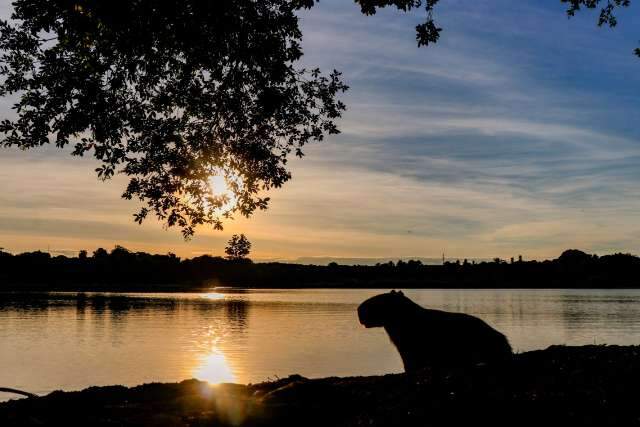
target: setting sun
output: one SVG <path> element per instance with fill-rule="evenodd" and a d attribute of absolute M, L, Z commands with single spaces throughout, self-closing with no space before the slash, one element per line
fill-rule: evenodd
<path fill-rule="evenodd" d="M 211 176 L 208 181 L 208 185 L 210 189 L 211 195 L 215 198 L 224 198 L 228 201 L 215 210 L 223 213 L 232 210 L 235 206 L 237 202 L 237 199 L 231 189 L 227 178 L 221 174 Z"/>

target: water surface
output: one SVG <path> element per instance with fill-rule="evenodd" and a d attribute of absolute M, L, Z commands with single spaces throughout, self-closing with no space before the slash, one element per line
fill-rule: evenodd
<path fill-rule="evenodd" d="M 401 361 L 382 329 L 365 329 L 359 324 L 355 310 L 359 303 L 380 290 L 255 290 L 217 289 L 209 293 L 151 294 L 121 293 L 92 293 L 0 294 L 0 385 L 42 394 L 58 389 L 77 390 L 92 385 L 124 384 L 133 385 L 154 381 L 177 381 L 193 377 L 214 382 L 257 382 L 297 373 L 310 377 L 384 374 L 403 371 Z M 424 306 L 476 315 L 507 335 L 516 352 L 544 348 L 552 344 L 640 344 L 640 290 L 407 290 L 406 295 Z M 0 393 L 0 400 L 14 396 Z"/>

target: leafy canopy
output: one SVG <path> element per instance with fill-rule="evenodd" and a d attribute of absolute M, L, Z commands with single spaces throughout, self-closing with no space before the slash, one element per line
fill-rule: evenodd
<path fill-rule="evenodd" d="M 416 26 L 416 38 L 419 46 L 427 45 L 437 42 L 440 36 L 442 29 L 434 22 L 434 9 L 440 0 L 354 0 L 362 6 L 361 7 L 363 13 L 369 15 L 375 14 L 376 9 L 388 6 L 394 6 L 398 9 L 406 12 L 414 9 L 423 7 L 426 11 L 426 20 L 422 23 Z M 616 10 L 622 7 L 629 7 L 632 0 L 560 0 L 560 2 L 568 5 L 567 11 L 568 17 L 573 17 L 576 13 L 582 9 L 600 9 L 597 26 L 608 26 L 612 28 L 617 25 Z M 636 55 L 640 56 L 640 47 L 634 50 Z M 308 3 L 313 4 L 313 0 L 309 0 Z"/>
<path fill-rule="evenodd" d="M 143 206 L 134 218 L 140 223 L 151 212 L 168 226 L 179 226 L 185 237 L 190 237 L 198 225 L 207 224 L 221 230 L 223 219 L 238 213 L 247 216 L 269 204 L 265 191 L 282 185 L 292 177 L 286 166 L 290 155 L 302 156 L 304 145 L 338 132 L 336 122 L 346 107 L 337 97 L 347 89 L 337 70 L 325 75 L 318 69 L 309 70 L 295 66 L 303 54 L 297 10 L 312 7 L 318 0 L 14 0 L 12 20 L 0 22 L 0 96 L 18 98 L 14 108 L 18 118 L 0 121 L 1 144 L 27 149 L 53 143 L 59 148 L 71 146 L 73 155 L 93 155 L 100 163 L 96 173 L 105 180 L 120 172 L 130 178 L 122 197 L 143 201 Z M 369 15 L 389 5 L 405 12 L 424 7 L 427 19 L 415 28 L 418 46 L 436 42 L 442 30 L 434 23 L 433 11 L 439 0 L 356 0 L 363 13 Z M 628 6 L 630 0 L 560 0 L 567 4 L 570 17 L 583 7 L 596 8 L 603 4 L 598 25 L 616 26 L 614 9 Z M 216 188 L 212 176 L 223 176 L 228 189 Z"/>
<path fill-rule="evenodd" d="M 608 26 L 612 28 L 616 26 L 618 22 L 615 13 L 616 9 L 622 7 L 630 7 L 631 1 L 629 0 L 561 0 L 562 3 L 568 3 L 569 5 L 567 12 L 570 17 L 574 16 L 577 12 L 583 8 L 590 9 L 600 8 L 597 26 Z M 640 56 L 640 48 L 635 48 L 634 53 L 638 56 Z"/>
<path fill-rule="evenodd" d="M 90 153 L 102 163 L 96 172 L 105 180 L 120 172 L 131 177 L 123 198 L 138 198 L 147 204 L 135 217 L 141 222 L 151 210 L 169 226 L 178 225 L 187 238 L 200 223 L 222 228 L 222 219 L 237 211 L 246 216 L 267 206 L 268 198 L 261 196 L 261 191 L 280 186 L 291 177 L 285 165 L 290 154 L 302 156 L 302 146 L 311 141 L 321 141 L 325 135 L 338 133 L 335 121 L 346 107 L 336 96 L 347 89 L 336 70 L 326 76 L 316 69 L 310 70 L 294 67 L 302 55 L 296 5 L 288 0 L 48 0 L 15 0 L 13 22 L 0 23 L 1 76 L 0 95 L 18 94 L 17 120 L 4 120 L 0 125 L 4 145 L 31 148 L 54 142 L 59 148 L 72 144 L 74 156 Z M 234 199 L 218 189 L 212 191 L 210 177 L 222 174 Z"/>

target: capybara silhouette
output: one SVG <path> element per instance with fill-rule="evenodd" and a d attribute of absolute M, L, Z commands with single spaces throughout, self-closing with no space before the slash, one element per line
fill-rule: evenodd
<path fill-rule="evenodd" d="M 361 324 L 368 328 L 375 327 L 383 327 L 400 354 L 406 373 L 412 373 L 430 367 L 436 369 L 440 368 L 465 366 L 482 363 L 504 362 L 512 357 L 512 349 L 506 337 L 479 318 L 465 314 L 423 308 L 408 298 L 400 291 L 393 291 L 369 298 L 358 307 L 358 315 Z"/>

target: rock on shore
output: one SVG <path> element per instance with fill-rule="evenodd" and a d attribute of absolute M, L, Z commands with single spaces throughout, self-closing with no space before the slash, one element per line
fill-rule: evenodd
<path fill-rule="evenodd" d="M 120 386 L 93 387 L 77 392 L 55 392 L 43 397 L 14 400 L 0 404 L 0 426 L 307 426 L 454 426 L 458 425 L 523 426 L 640 426 L 640 346 L 587 346 L 575 347 L 553 346 L 547 349 L 518 354 L 510 364 L 502 366 L 483 366 L 443 372 L 426 371 L 414 377 L 401 374 L 367 377 L 308 379 L 295 375 L 285 379 L 253 385 L 226 384 L 214 386 L 193 379 L 175 384 L 147 384 L 130 388 Z"/>

